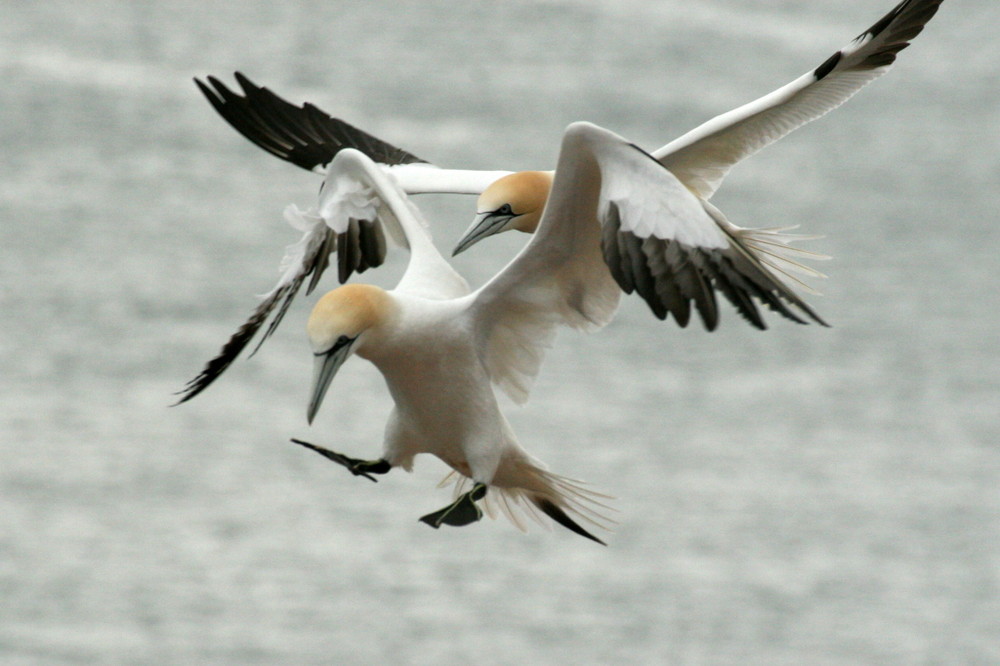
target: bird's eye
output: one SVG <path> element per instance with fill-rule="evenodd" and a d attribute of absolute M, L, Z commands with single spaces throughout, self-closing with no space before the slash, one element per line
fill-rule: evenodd
<path fill-rule="evenodd" d="M 512 215 L 513 213 L 512 206 L 508 203 L 504 203 L 501 207 L 497 209 L 496 213 L 502 215 Z"/>
<path fill-rule="evenodd" d="M 336 342 L 335 347 L 342 347 L 350 343 L 352 339 L 345 335 L 341 335 Z"/>

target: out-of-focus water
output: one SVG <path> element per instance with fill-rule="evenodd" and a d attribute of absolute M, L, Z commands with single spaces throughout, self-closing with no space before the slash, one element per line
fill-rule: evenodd
<path fill-rule="evenodd" d="M 652 149 L 715 114 L 751 100 L 813 67 L 889 9 L 890 0 L 784 1 L 312 2 L 4 3 L 0 30 L 0 301 L 4 323 L 0 343 L 0 661 L 6 663 L 796 663 L 1000 663 L 1000 448 L 998 444 L 1000 57 L 994 45 L 1000 9 L 993 0 L 950 0 L 891 72 L 842 108 L 736 168 L 715 201 L 735 222 L 749 226 L 800 224 L 803 232 L 827 235 L 811 247 L 834 256 L 814 304 L 834 328 L 802 327 L 772 318 L 772 331 L 755 332 L 728 309 L 717 333 L 660 323 L 632 298 L 614 323 L 598 335 L 561 334 L 527 406 L 509 412 L 523 443 L 553 468 L 617 496 L 619 526 L 604 549 L 562 530 L 522 534 L 500 521 L 432 532 L 415 518 L 447 501 L 440 462 L 420 459 L 417 471 L 369 485 L 287 442 L 298 435 L 362 457 L 378 453 L 389 400 L 375 369 L 354 360 L 339 375 L 315 427 L 303 418 L 311 360 L 302 328 L 312 298 L 296 303 L 276 337 L 192 403 L 168 410 L 171 394 L 200 369 L 274 280 L 283 248 L 297 237 L 280 219 L 286 203 L 312 203 L 318 180 L 264 154 L 227 128 L 198 94 L 190 77 L 241 71 L 296 101 L 309 100 L 439 165 L 549 169 L 565 124 L 590 119 Z M 450 249 L 472 217 L 472 200 L 421 199 L 441 246 Z M 468 251 L 456 263 L 477 284 L 509 258 L 524 239 L 502 237 Z M 374 279 L 392 284 L 399 261 Z"/>

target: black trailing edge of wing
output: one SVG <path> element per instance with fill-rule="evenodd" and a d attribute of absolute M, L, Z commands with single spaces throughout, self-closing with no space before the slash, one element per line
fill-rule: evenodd
<path fill-rule="evenodd" d="M 754 300 L 796 323 L 805 324 L 808 318 L 822 325 L 828 325 L 810 307 L 769 272 L 736 237 L 730 236 L 731 245 L 723 250 L 692 247 L 675 241 L 653 237 L 643 238 L 622 229 L 617 206 L 612 202 L 603 230 L 602 247 L 605 261 L 618 285 L 627 293 L 637 292 L 660 320 L 672 315 L 679 326 L 686 327 L 690 320 L 692 302 L 707 330 L 713 331 L 719 323 L 719 312 L 715 291 L 721 292 L 748 322 L 762 330 L 768 328 Z"/>
<path fill-rule="evenodd" d="M 390 165 L 426 162 L 421 159 L 326 113 L 311 103 L 296 106 L 264 87 L 257 86 L 239 71 L 233 74 L 242 91 L 242 95 L 230 89 L 215 77 L 206 77 L 207 83 L 195 78 L 195 83 L 218 113 L 235 129 L 253 143 L 271 154 L 307 170 L 313 170 L 328 164 L 341 149 L 348 148 L 358 149 L 377 162 Z"/>

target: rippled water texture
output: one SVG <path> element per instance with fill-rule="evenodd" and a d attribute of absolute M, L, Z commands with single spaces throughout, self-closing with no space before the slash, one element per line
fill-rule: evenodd
<path fill-rule="evenodd" d="M 280 219 L 285 204 L 314 202 L 317 179 L 261 153 L 226 126 L 199 95 L 190 78 L 239 70 L 296 101 L 309 100 L 432 162 L 457 167 L 551 168 L 562 129 L 572 120 L 589 119 L 652 149 L 711 116 L 757 97 L 814 67 L 890 8 L 890 0 L 484 2 L 254 2 L 5 2 L 0 30 L 0 305 L 4 322 L 0 342 L 0 661 L 6 663 L 831 664 L 1000 663 L 1000 514 L 998 433 L 1000 60 L 994 42 L 1000 11 L 994 0 L 950 0 L 893 70 L 845 106 L 736 168 L 715 200 L 734 222 L 748 226 L 801 225 L 802 233 L 826 235 L 810 247 L 835 257 L 813 303 L 834 328 L 795 325 L 772 317 L 769 332 L 751 330 L 727 307 L 718 333 L 657 322 L 636 298 L 599 335 L 560 334 L 527 407 L 508 409 L 522 442 L 554 469 L 614 495 L 619 524 L 605 549 L 561 529 L 521 534 L 503 521 L 433 532 L 415 519 L 446 502 L 440 462 L 420 459 L 416 472 L 370 484 L 287 442 L 302 436 L 361 457 L 378 453 L 389 401 L 379 375 L 359 359 L 344 367 L 312 429 L 304 419 L 310 362 L 302 326 L 314 297 L 295 304 L 276 336 L 198 399 L 171 410 L 172 394 L 200 369 L 274 281 L 283 248 L 297 237 Z M 472 200 L 420 199 L 441 247 L 450 248 L 472 218 Z M 502 237 L 472 248 L 456 264 L 477 285 L 506 262 L 524 238 Z M 373 279 L 390 286 L 401 268 L 398 261 Z"/>

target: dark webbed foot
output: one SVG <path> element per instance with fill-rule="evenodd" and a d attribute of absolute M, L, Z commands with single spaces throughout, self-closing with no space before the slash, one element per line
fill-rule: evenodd
<path fill-rule="evenodd" d="M 355 476 L 362 476 L 374 482 L 378 481 L 370 474 L 385 474 L 391 470 L 391 464 L 385 459 L 370 461 L 351 458 L 316 445 L 293 438 L 292 442 L 312 450 L 345 467 Z"/>
<path fill-rule="evenodd" d="M 484 514 L 476 502 L 486 496 L 487 490 L 486 484 L 476 483 L 470 491 L 461 495 L 451 504 L 439 510 L 421 517 L 419 520 L 437 529 L 443 524 L 454 526 L 464 526 L 480 520 Z"/>

